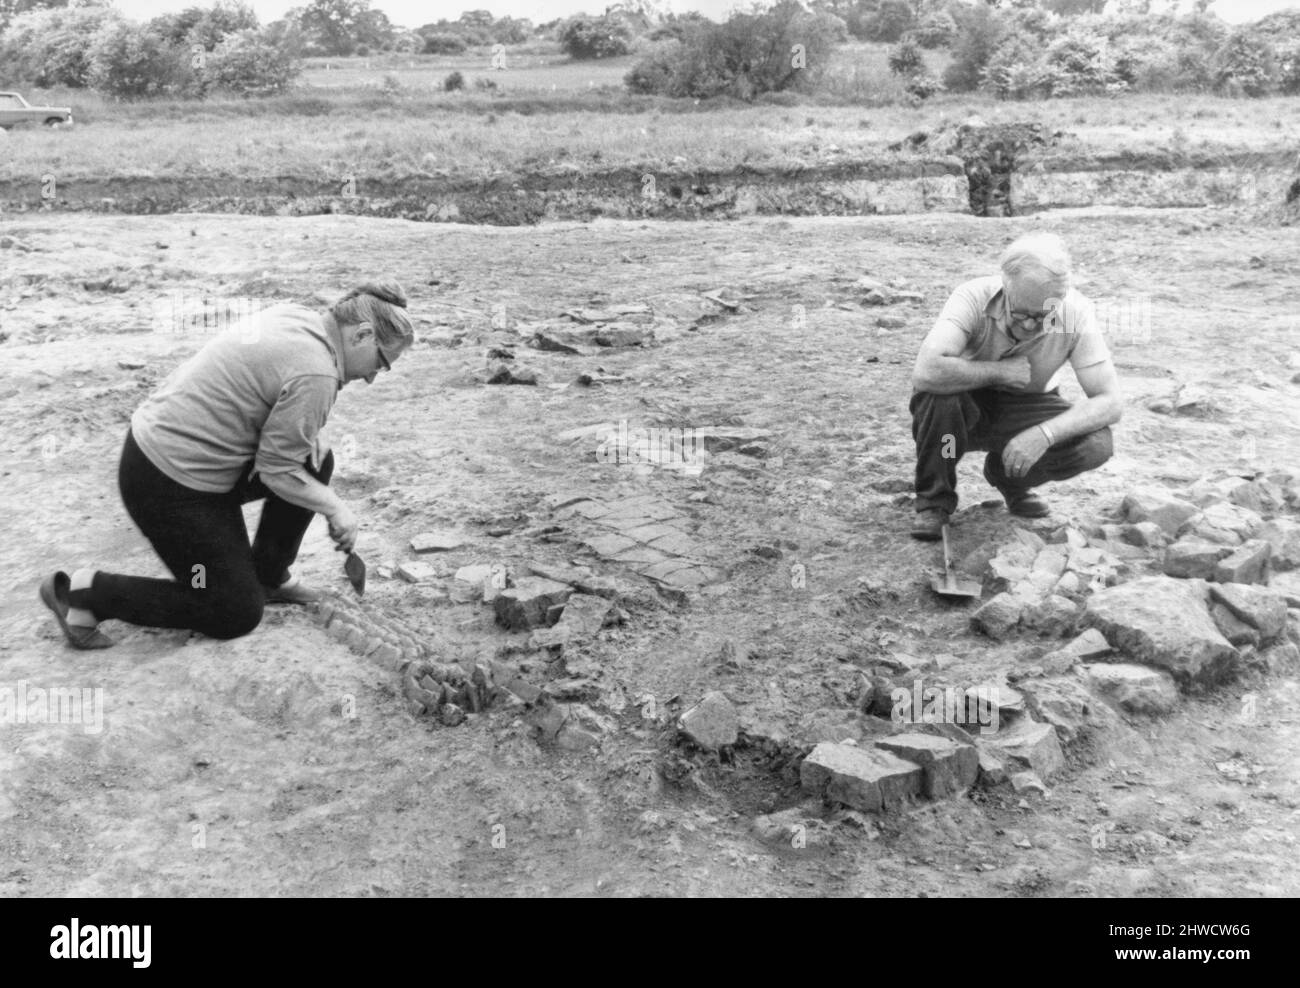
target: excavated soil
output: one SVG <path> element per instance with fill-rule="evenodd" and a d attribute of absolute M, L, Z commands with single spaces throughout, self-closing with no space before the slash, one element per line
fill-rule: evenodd
<path fill-rule="evenodd" d="M 1056 523 L 1096 520 L 1136 484 L 1181 486 L 1215 465 L 1296 466 L 1298 233 L 1213 210 L 1097 211 L 1003 220 L 941 214 L 892 218 L 747 219 L 689 225 L 607 221 L 514 228 L 447 226 L 359 217 L 28 215 L 6 229 L 32 251 L 0 250 L 0 414 L 5 424 L 0 510 L 9 521 L 0 586 L 0 684 L 103 689 L 103 726 L 4 724 L 0 761 L 0 895 L 734 894 L 739 895 L 1295 895 L 1300 682 L 1257 674 L 1190 698 L 1168 719 L 1127 719 L 1075 749 L 1043 800 L 980 792 L 871 819 L 812 818 L 800 846 L 753 831 L 755 816 L 802 805 L 792 754 L 778 745 L 739 746 L 725 762 L 677 745 L 672 715 L 710 690 L 723 690 L 744 713 L 793 732 L 850 710 L 858 656 L 889 648 L 950 655 L 993 674 L 1036 639 L 994 645 L 968 630 L 969 609 L 937 602 L 927 589 L 937 550 L 910 540 L 908 378 L 919 341 L 954 283 L 987 270 L 1010 236 L 1044 223 L 1069 237 L 1088 294 L 1148 297 L 1153 327 L 1144 341 L 1112 340 L 1127 399 L 1112 461 L 1096 472 L 1048 490 Z M 580 517 L 557 517 L 546 498 L 578 488 L 606 500 L 652 492 L 678 512 L 726 578 L 685 594 L 638 593 L 624 623 L 565 653 L 566 672 L 597 684 L 590 704 L 612 723 L 595 751 L 571 753 L 539 745 L 518 711 L 496 709 L 450 729 L 410 715 L 395 674 L 352 654 L 299 609 L 273 607 L 256 633 L 231 642 L 109 623 L 117 647 L 90 655 L 67 650 L 35 593 L 43 573 L 84 564 L 158 575 L 162 568 L 126 516 L 115 490 L 116 460 L 131 411 L 161 378 L 204 342 L 205 330 L 157 319 L 171 291 L 221 307 L 233 298 L 327 300 L 370 271 L 395 275 L 408 289 L 424 341 L 372 387 L 348 387 L 330 423 L 341 461 L 336 486 L 364 517 L 360 550 L 373 567 L 366 606 L 394 615 L 440 658 L 527 654 L 527 635 L 499 630 L 488 607 L 458 599 L 450 572 L 466 563 L 580 562 L 621 580 L 636 577 L 583 547 L 596 530 Z M 766 458 L 734 450 L 711 457 L 698 476 L 598 462 L 591 442 L 558 439 L 566 430 L 619 420 L 668 427 L 746 427 L 771 433 Z M 657 343 L 577 355 L 527 349 L 519 324 L 622 303 L 652 307 Z M 961 464 L 963 507 L 953 530 L 959 553 L 1014 527 L 971 461 Z M 429 528 L 459 531 L 467 545 L 434 561 L 444 578 L 415 587 L 378 573 L 408 557 L 406 541 Z M 305 579 L 346 595 L 338 560 L 319 521 L 308 534 L 300 567 Z M 487 350 L 507 346 L 540 380 L 533 388 L 483 385 Z M 1157 416 L 1145 404 L 1188 383 L 1214 398 L 1214 416 Z M 865 275 L 922 293 L 924 301 L 871 308 L 855 283 Z"/>

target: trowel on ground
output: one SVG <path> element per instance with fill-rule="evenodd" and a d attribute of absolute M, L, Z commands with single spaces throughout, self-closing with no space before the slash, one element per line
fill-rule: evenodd
<path fill-rule="evenodd" d="M 931 577 L 931 586 L 935 593 L 945 597 L 966 598 L 980 598 L 982 594 L 982 584 L 976 580 L 959 577 L 954 569 L 949 548 L 948 525 L 944 524 L 941 531 L 944 563 L 944 575 Z"/>

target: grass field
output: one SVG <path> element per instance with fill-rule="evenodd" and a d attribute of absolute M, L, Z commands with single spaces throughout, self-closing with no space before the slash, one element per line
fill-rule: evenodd
<path fill-rule="evenodd" d="M 473 178 L 544 173 L 582 174 L 616 168 L 666 168 L 727 171 L 738 166 L 793 167 L 834 163 L 874 154 L 915 130 L 931 130 L 978 114 L 988 121 L 1035 121 L 1097 149 L 1292 148 L 1300 134 L 1300 99 L 1233 100 L 1210 96 L 1147 94 L 1003 104 L 983 95 L 945 94 L 916 108 L 901 101 L 900 82 L 887 71 L 884 46 L 856 45 L 841 50 L 821 95 L 782 94 L 761 102 L 671 100 L 627 94 L 620 81 L 635 56 L 598 63 L 573 63 L 556 54 L 533 50 L 507 55 L 507 69 L 494 72 L 488 51 L 454 57 L 410 56 L 309 60 L 294 93 L 271 99 L 115 103 L 83 91 L 30 92 L 29 99 L 72 105 L 78 124 L 71 130 L 16 129 L 0 145 L 0 181 L 36 181 L 46 173 L 67 180 L 114 177 L 299 176 L 304 178 L 442 176 Z M 440 82 L 452 70 L 462 71 L 470 88 L 448 94 Z M 480 78 L 497 84 L 495 92 L 474 88 Z"/>

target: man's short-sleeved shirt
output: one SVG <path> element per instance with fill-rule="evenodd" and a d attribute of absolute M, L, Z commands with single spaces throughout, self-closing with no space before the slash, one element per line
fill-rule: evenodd
<path fill-rule="evenodd" d="M 1062 368 L 1067 361 L 1075 371 L 1110 360 L 1110 352 L 1098 327 L 1093 303 L 1074 289 L 1070 289 L 1040 333 L 1025 341 L 1017 342 L 1007 331 L 1007 310 L 1001 276 L 996 275 L 971 280 L 957 287 L 943 308 L 937 323 L 949 323 L 966 335 L 967 345 L 961 356 L 968 360 L 993 361 L 1015 356 L 1027 356 L 1033 374 L 1026 391 L 1033 393 L 1052 391 L 1060 385 Z"/>
<path fill-rule="evenodd" d="M 132 432 L 140 448 L 165 475 L 190 489 L 216 493 L 229 491 L 237 484 L 250 461 L 255 461 L 255 472 L 264 475 L 287 472 L 308 463 L 316 464 L 317 437 L 330 412 L 344 378 L 341 345 L 337 332 L 330 333 L 323 315 L 297 304 L 276 304 L 219 334 L 189 360 L 177 368 L 132 416 Z"/>

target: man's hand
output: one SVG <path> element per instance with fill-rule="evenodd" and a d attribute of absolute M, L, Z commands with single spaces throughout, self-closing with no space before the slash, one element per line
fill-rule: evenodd
<path fill-rule="evenodd" d="M 1009 390 L 1022 391 L 1027 387 L 1032 378 L 1032 368 L 1027 357 L 1018 355 L 998 361 L 998 366 L 1002 373 L 1001 386 Z"/>
<path fill-rule="evenodd" d="M 1012 438 L 1003 449 L 1002 458 L 1005 471 L 1009 478 L 1023 478 L 1041 458 L 1049 447 L 1048 441 L 1042 430 L 1036 424 Z"/>
<path fill-rule="evenodd" d="M 351 552 L 354 548 L 358 534 L 359 522 L 354 512 L 346 504 L 341 504 L 338 510 L 328 518 L 329 528 L 329 534 L 336 544 L 337 548 L 346 552 Z"/>

